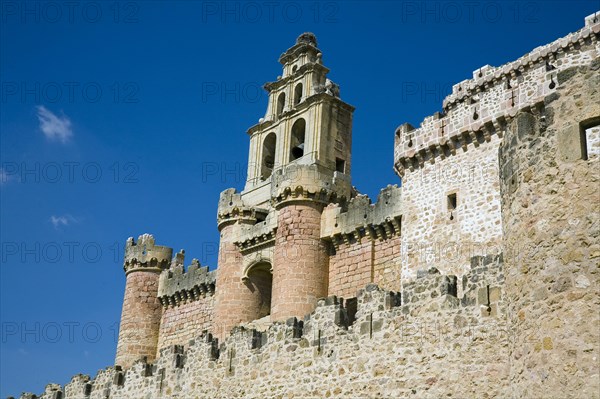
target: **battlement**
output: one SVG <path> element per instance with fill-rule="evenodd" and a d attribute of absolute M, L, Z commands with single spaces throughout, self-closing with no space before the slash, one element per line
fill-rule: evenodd
<path fill-rule="evenodd" d="M 346 210 L 336 204 L 332 204 L 325 208 L 322 219 L 321 230 L 321 237 L 332 241 L 336 249 L 344 242 L 359 241 L 364 238 L 383 240 L 400 234 L 402 211 L 401 194 L 403 190 L 395 185 L 389 185 L 381 190 L 376 203 L 372 205 L 370 198 L 365 195 L 359 195 L 349 201 Z"/>
<path fill-rule="evenodd" d="M 332 171 L 317 164 L 312 164 L 306 165 L 296 162 L 274 171 L 272 178 L 271 193 L 272 202 L 276 205 L 295 200 L 311 200 L 323 203 L 339 202 L 343 204 L 351 198 L 352 190 L 349 176 L 342 173 Z"/>
<path fill-rule="evenodd" d="M 155 245 L 155 240 L 153 236 L 149 234 L 143 234 L 138 237 L 137 244 L 132 237 L 128 238 L 125 246 L 124 269 L 126 273 L 139 269 L 159 271 L 163 270 L 169 267 L 173 251 L 170 247 Z"/>
<path fill-rule="evenodd" d="M 242 219 L 243 219 L 251 223 L 257 221 L 257 213 L 261 214 L 261 211 L 255 208 L 247 206 L 243 202 L 241 194 L 237 192 L 235 188 L 230 188 L 221 192 L 218 204 L 217 219 L 218 227 L 220 231 L 226 224 Z"/>
<path fill-rule="evenodd" d="M 201 267 L 200 262 L 194 258 L 186 270 L 183 265 L 183 249 L 176 256 L 173 261 L 173 266 L 168 270 L 163 271 L 160 276 L 158 292 L 158 297 L 163 307 L 174 307 L 184 303 L 192 302 L 204 297 L 214 295 L 216 276 L 216 271 L 209 271 L 207 266 Z M 176 258 L 179 254 L 179 259 Z"/>
<path fill-rule="evenodd" d="M 544 46 L 539 47 L 515 61 L 499 67 L 485 66 L 473 72 L 473 79 L 465 80 L 453 86 L 452 92 L 443 102 L 444 114 L 438 113 L 424 119 L 417 129 L 408 124 L 401 125 L 395 132 L 394 168 L 401 178 L 407 169 L 411 171 L 423 166 L 425 162 L 434 163 L 437 158 L 443 159 L 455 155 L 458 150 L 467 151 L 468 147 L 483 145 L 491 140 L 492 135 L 502 136 L 508 120 L 515 116 L 521 109 L 535 109 L 537 104 L 543 103 L 545 97 L 555 92 L 561 83 L 557 77 L 559 72 L 571 67 L 589 64 L 598 54 L 598 38 L 600 34 L 600 20 L 593 15 L 586 18 L 586 26 L 578 31 Z"/>
<path fill-rule="evenodd" d="M 274 241 L 277 228 L 277 217 L 275 213 L 271 212 L 266 216 L 265 220 L 259 222 L 253 225 L 242 225 L 238 239 L 235 243 L 243 253 L 250 250 L 254 250 L 272 244 Z"/>
<path fill-rule="evenodd" d="M 313 386 L 328 385 L 331 364 L 336 364 L 335 375 L 341 377 L 343 373 L 366 375 L 378 364 L 378 375 L 387 376 L 386 363 L 406 362 L 407 357 L 427 347 L 428 353 L 445 353 L 446 344 L 475 346 L 470 356 L 489 358 L 492 354 L 505 355 L 506 338 L 497 333 L 483 341 L 467 337 L 462 326 L 456 327 L 457 319 L 469 324 L 469 333 L 490 331 L 486 320 L 493 320 L 492 326 L 501 326 L 504 319 L 500 313 L 486 314 L 479 311 L 480 302 L 458 299 L 455 294 L 456 277 L 442 275 L 435 270 L 421 273 L 418 278 L 404 287 L 402 294 L 384 290 L 372 283 L 358 292 L 356 298 L 343 299 L 333 296 L 319 300 L 316 309 L 302 320 L 292 318 L 283 323 L 274 323 L 264 332 L 237 326 L 221 344 L 209 332 L 204 332 L 186 346 L 174 345 L 163 348 L 158 359 L 153 364 L 142 358 L 125 371 L 118 367 L 100 370 L 94 379 L 80 375 L 74 377 L 64 390 L 54 384 L 49 389 L 62 395 L 57 397 L 68 399 L 117 397 L 123 399 L 136 398 L 143 394 L 150 397 L 171 397 L 176 392 L 184 392 L 191 397 L 263 397 L 288 391 L 295 381 L 305 393 L 307 383 Z M 496 279 L 501 272 L 502 258 L 475 258 L 473 274 L 465 278 L 465 285 L 476 291 L 483 284 Z M 447 320 L 449 329 L 458 328 L 449 335 L 457 342 L 423 341 L 438 335 L 414 337 L 410 334 L 422 334 L 420 323 L 427 328 Z M 366 384 L 362 389 L 351 383 L 348 389 L 355 394 L 372 392 L 373 386 Z M 411 381 L 410 373 L 417 368 L 404 368 L 403 380 Z M 500 296 L 491 289 L 488 299 L 498 302 Z M 412 382 L 414 389 L 423 389 L 421 383 Z M 364 354 L 374 359 L 369 366 Z M 254 384 L 239 384 L 247 380 Z M 203 269 L 193 267 L 195 273 Z M 445 354 L 440 359 L 448 360 Z"/>

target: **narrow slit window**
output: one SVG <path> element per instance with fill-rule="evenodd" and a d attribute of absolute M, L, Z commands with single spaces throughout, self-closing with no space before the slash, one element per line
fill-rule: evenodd
<path fill-rule="evenodd" d="M 451 193 L 453 194 L 449 194 L 447 198 L 447 205 L 448 211 L 454 211 L 457 207 L 457 194 L 455 193 Z"/>
<path fill-rule="evenodd" d="M 588 160 L 588 148 L 587 143 L 588 137 L 587 130 L 582 126 L 580 126 L 580 138 L 581 152 L 582 160 Z"/>

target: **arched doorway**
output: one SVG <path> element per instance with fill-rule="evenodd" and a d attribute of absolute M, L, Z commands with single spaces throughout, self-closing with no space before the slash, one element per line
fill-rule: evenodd
<path fill-rule="evenodd" d="M 244 282 L 252 294 L 252 302 L 249 306 L 250 315 L 250 320 L 260 319 L 266 316 L 270 315 L 271 309 L 272 283 L 271 263 L 267 261 L 259 261 L 250 266 L 246 271 L 244 278 Z"/>

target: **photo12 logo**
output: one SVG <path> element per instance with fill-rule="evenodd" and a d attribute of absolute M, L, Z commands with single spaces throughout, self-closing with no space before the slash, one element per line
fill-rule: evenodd
<path fill-rule="evenodd" d="M 540 22 L 539 13 L 543 5 L 536 1 L 433 1 L 420 0 L 416 1 L 401 1 L 400 6 L 400 13 L 399 20 L 403 23 L 416 23 L 427 24 L 431 23 L 464 24 L 486 23 L 487 24 L 504 22 L 513 23 L 536 23 Z"/>
<path fill-rule="evenodd" d="M 2 162 L 0 165 L 0 184 L 15 182 L 22 184 L 41 183 L 51 184 L 62 183 L 67 183 L 71 184 L 80 183 L 92 184 L 101 182 L 103 180 L 115 183 L 121 183 L 130 184 L 139 182 L 139 165 L 134 162 L 122 162 L 118 161 L 113 163 L 104 165 L 97 162 L 68 162 Z"/>
<path fill-rule="evenodd" d="M 94 81 L 81 82 L 77 81 L 48 82 L 32 81 L 2 81 L 0 88 L 1 93 L 0 98 L 2 104 L 15 103 L 25 104 L 56 103 L 92 103 L 109 102 L 117 104 L 132 104 L 139 103 L 140 86 L 137 82 L 131 81 L 103 83 Z"/>
<path fill-rule="evenodd" d="M 5 321 L 1 323 L 1 343 L 5 344 L 13 342 L 17 342 L 23 344 L 36 343 L 49 343 L 53 344 L 57 343 L 66 342 L 71 344 L 76 343 L 97 343 L 101 341 L 103 337 L 108 337 L 116 344 L 118 340 L 119 323 L 115 321 L 112 325 L 102 327 L 100 323 L 93 321 L 84 322 L 72 321 L 56 322 L 58 321 L 40 322 L 38 321 L 30 322 Z"/>
<path fill-rule="evenodd" d="M 62 241 L 64 242 L 52 241 L 45 242 L 39 241 L 32 242 L 18 241 L 2 241 L 1 246 L 1 261 L 3 265 L 9 262 L 25 264 L 75 264 L 79 265 L 84 264 L 97 264 L 103 259 L 108 262 L 119 264 L 123 261 L 124 253 L 124 248 L 122 243 L 116 242 L 107 244 L 103 244 L 92 241 L 83 242 L 75 241 Z"/>
<path fill-rule="evenodd" d="M 139 22 L 140 8 L 141 3 L 132 1 L 47 1 L 1 1 L 0 6 L 0 19 L 3 24 L 13 23 L 24 24 L 74 24 L 89 23 L 94 24 L 104 22 L 130 24 Z"/>
<path fill-rule="evenodd" d="M 201 18 L 202 23 L 245 23 L 249 24 L 260 23 L 323 23 L 329 24 L 338 22 L 340 2 L 332 1 L 266 1 L 262 2 L 252 1 L 202 1 Z"/>
<path fill-rule="evenodd" d="M 262 85 L 255 82 L 211 82 L 202 82 L 201 91 L 201 102 L 204 103 L 215 102 L 225 104 L 229 103 L 233 104 L 248 103 L 256 103 L 262 100 L 267 101 L 267 97 Z"/>

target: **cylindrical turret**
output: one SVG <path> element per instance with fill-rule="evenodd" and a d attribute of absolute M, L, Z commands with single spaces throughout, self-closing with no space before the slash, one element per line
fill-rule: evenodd
<path fill-rule="evenodd" d="M 314 310 L 318 298 L 327 297 L 328 267 L 328 254 L 326 244 L 320 239 L 321 215 L 325 204 L 312 200 L 296 200 L 283 202 L 279 210 L 274 259 L 273 283 L 271 321 L 281 321 L 291 317 L 302 317 Z"/>
<path fill-rule="evenodd" d="M 159 284 L 159 278 L 161 271 L 168 268 L 172 257 L 172 249 L 164 246 L 156 246 L 153 235 L 145 234 L 138 238 L 138 243 L 134 242 L 133 238 L 128 238 L 125 250 L 124 269 L 126 273 L 126 283 L 118 341 L 117 354 L 115 363 L 125 368 L 129 367 L 138 359 L 145 356 L 151 363 L 156 357 L 162 307 L 157 297 Z"/>
<path fill-rule="evenodd" d="M 260 276 L 256 274 L 250 277 L 244 274 L 242 255 L 236 243 L 239 239 L 243 226 L 256 224 L 255 211 L 244 206 L 238 193 L 233 189 L 227 189 L 221 195 L 218 214 L 218 227 L 220 231 L 220 246 L 219 250 L 215 297 L 215 311 L 213 333 L 220 338 L 224 338 L 236 325 L 257 319 L 268 313 L 270 305 L 270 287 L 262 287 L 267 283 L 266 279 L 262 278 L 262 274 L 270 276 L 270 270 L 260 270 Z"/>

